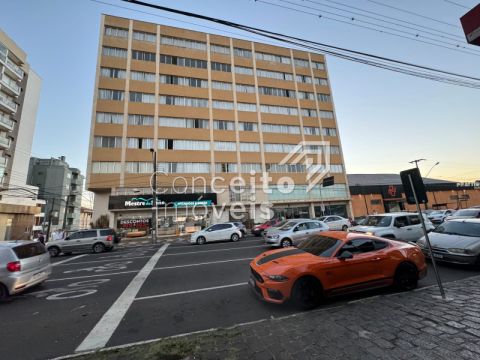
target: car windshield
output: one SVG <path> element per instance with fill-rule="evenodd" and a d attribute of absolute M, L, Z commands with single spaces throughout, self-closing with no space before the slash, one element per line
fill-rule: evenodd
<path fill-rule="evenodd" d="M 321 235 L 317 235 L 311 237 L 299 244 L 297 248 L 317 256 L 324 257 L 328 257 L 332 256 L 336 249 L 340 246 L 341 242 L 340 240 L 330 237 Z"/>
<path fill-rule="evenodd" d="M 284 220 L 280 222 L 273 226 L 271 227 L 279 228 L 286 224 L 288 221 L 289 220 Z"/>
<path fill-rule="evenodd" d="M 444 211 L 442 210 L 435 210 L 437 211 L 432 211 L 428 213 L 429 216 L 436 215 L 443 215 Z"/>
<path fill-rule="evenodd" d="M 477 216 L 478 212 L 478 210 L 470 209 L 462 209 L 464 210 L 459 210 L 454 213 L 453 216 L 466 216 L 473 217 Z"/>
<path fill-rule="evenodd" d="M 287 221 L 286 223 L 279 227 L 277 228 L 283 231 L 287 231 L 293 228 L 298 222 L 291 221 Z"/>
<path fill-rule="evenodd" d="M 365 226 L 382 227 L 386 227 L 390 226 L 392 218 L 391 216 L 367 216 L 362 225 Z"/>
<path fill-rule="evenodd" d="M 326 219 L 326 216 L 321 216 L 323 217 L 319 217 L 318 220 L 323 221 Z"/>
<path fill-rule="evenodd" d="M 452 221 L 448 221 L 435 228 L 434 233 L 441 233 L 445 234 L 467 236 L 476 237 L 480 237 L 480 223 L 475 223 Z"/>

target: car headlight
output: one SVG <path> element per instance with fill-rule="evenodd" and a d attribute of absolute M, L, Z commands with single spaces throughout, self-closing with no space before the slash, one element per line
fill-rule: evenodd
<path fill-rule="evenodd" d="M 288 280 L 289 279 L 285 276 L 281 275 L 267 275 L 268 279 L 273 280 L 271 281 L 283 282 Z"/>
<path fill-rule="evenodd" d="M 280 237 L 277 233 L 277 235 L 273 235 L 272 238 L 274 239 L 278 239 Z"/>
<path fill-rule="evenodd" d="M 373 232 L 369 231 L 365 233 L 367 235 L 372 236 L 375 234 Z"/>
<path fill-rule="evenodd" d="M 447 250 L 451 253 L 463 254 L 467 254 L 469 252 L 465 249 L 457 248 L 450 248 Z"/>

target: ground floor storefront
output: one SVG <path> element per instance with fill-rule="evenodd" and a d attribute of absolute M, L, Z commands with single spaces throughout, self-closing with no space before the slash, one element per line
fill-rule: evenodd
<path fill-rule="evenodd" d="M 35 223 L 35 215 L 40 213 L 41 209 L 40 207 L 14 204 L 8 203 L 0 203 L 0 241 L 9 240 L 27 240 L 31 238 Z"/>

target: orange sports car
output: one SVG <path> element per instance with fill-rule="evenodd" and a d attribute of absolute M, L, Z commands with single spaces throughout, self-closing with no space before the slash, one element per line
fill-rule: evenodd
<path fill-rule="evenodd" d="M 250 286 L 263 300 L 274 303 L 283 303 L 290 299 L 303 309 L 313 308 L 318 305 L 323 297 L 336 295 L 393 285 L 402 290 L 410 290 L 416 288 L 418 281 L 426 275 L 427 269 L 424 255 L 419 247 L 399 241 L 354 233 L 335 231 L 328 231 L 308 238 L 296 248 L 290 248 L 268 251 L 258 256 L 250 263 L 251 273 Z"/>

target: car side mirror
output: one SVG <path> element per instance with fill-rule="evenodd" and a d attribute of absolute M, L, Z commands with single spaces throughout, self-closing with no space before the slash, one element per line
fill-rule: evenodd
<path fill-rule="evenodd" d="M 341 260 L 344 260 L 353 258 L 353 254 L 349 251 L 344 251 L 337 257 Z"/>
<path fill-rule="evenodd" d="M 70 240 L 70 237 L 68 236 L 64 239 L 66 240 Z"/>

